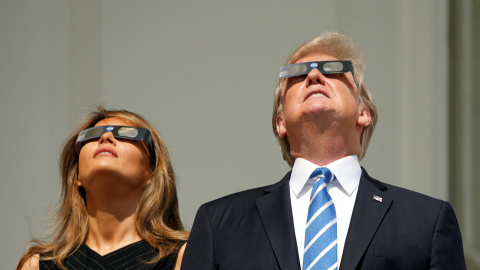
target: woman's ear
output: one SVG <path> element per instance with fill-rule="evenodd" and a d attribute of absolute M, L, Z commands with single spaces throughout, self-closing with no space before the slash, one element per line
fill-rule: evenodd
<path fill-rule="evenodd" d="M 152 183 L 151 176 L 150 178 L 146 180 L 144 187 L 145 187 L 150 184 Z"/>

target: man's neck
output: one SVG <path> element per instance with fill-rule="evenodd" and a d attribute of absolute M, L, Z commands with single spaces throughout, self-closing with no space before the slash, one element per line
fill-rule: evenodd
<path fill-rule="evenodd" d="M 303 125 L 299 125 L 293 135 L 292 133 L 288 134 L 290 145 L 290 149 L 291 155 L 295 158 L 299 157 L 310 161 L 320 166 L 328 164 L 332 162 L 351 155 L 358 155 L 361 150 L 360 140 L 361 128 L 355 132 L 347 132 L 342 126 L 333 124 L 327 127 L 323 126 L 316 126 L 315 123 L 303 123 Z"/>
<path fill-rule="evenodd" d="M 319 136 L 315 139 L 303 140 L 300 144 L 294 145 L 291 149 L 291 153 L 294 158 L 300 157 L 318 165 L 323 166 L 331 163 L 342 158 L 353 155 L 358 155 L 359 152 L 360 151 L 354 148 L 359 148 L 351 145 L 347 142 L 341 136 L 333 137 L 329 137 Z"/>

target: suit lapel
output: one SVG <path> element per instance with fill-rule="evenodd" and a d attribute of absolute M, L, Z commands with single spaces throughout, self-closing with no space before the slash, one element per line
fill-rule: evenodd
<path fill-rule="evenodd" d="M 362 175 L 348 232 L 341 261 L 340 269 L 345 270 L 352 270 L 356 267 L 370 243 L 390 206 L 393 201 L 391 197 L 386 193 L 387 187 L 380 182 L 370 177 L 362 167 Z M 381 198 L 381 202 L 372 198 L 376 195 Z"/>
<path fill-rule="evenodd" d="M 280 182 L 267 188 L 264 195 L 256 200 L 257 209 L 274 252 L 281 269 L 296 269 L 300 270 L 300 266 L 294 229 L 290 198 L 289 186 L 290 172 Z"/>

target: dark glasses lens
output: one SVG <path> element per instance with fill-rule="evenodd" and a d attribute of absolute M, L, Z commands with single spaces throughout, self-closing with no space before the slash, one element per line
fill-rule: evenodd
<path fill-rule="evenodd" d="M 103 128 L 94 128 L 87 130 L 87 131 L 84 136 L 86 138 L 90 138 L 99 137 L 104 133 L 102 129 Z M 77 137 L 77 141 L 78 143 L 78 139 Z"/>
<path fill-rule="evenodd" d="M 296 74 L 300 74 L 304 73 L 307 69 L 307 66 L 305 65 L 293 65 L 288 68 L 288 74 L 291 75 Z"/>
<path fill-rule="evenodd" d="M 343 70 L 344 66 L 341 62 L 328 62 L 323 64 L 323 70 L 325 70 L 327 72 L 341 72 Z"/>
<path fill-rule="evenodd" d="M 134 138 L 139 135 L 137 134 L 139 133 L 137 128 L 129 127 L 122 127 L 118 129 L 118 135 L 123 137 L 130 138 Z"/>

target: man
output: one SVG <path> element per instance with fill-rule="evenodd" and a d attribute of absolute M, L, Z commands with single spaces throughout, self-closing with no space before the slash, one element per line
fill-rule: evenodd
<path fill-rule="evenodd" d="M 377 120 L 377 113 L 363 80 L 363 59 L 349 37 L 335 32 L 323 34 L 299 47 L 281 69 L 279 82 L 275 91 L 274 111 L 272 120 L 274 132 L 281 146 L 284 158 L 293 169 L 281 181 L 273 185 L 241 192 L 204 204 L 198 210 L 183 260 L 182 269 L 339 269 L 343 270 L 364 269 L 466 269 L 460 233 L 455 215 L 449 203 L 383 183 L 370 177 L 359 164 L 359 160 L 364 156 Z"/>

